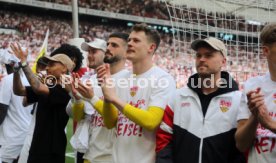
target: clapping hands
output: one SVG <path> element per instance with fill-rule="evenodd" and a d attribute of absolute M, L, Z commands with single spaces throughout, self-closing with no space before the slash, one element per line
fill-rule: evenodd
<path fill-rule="evenodd" d="M 269 113 L 265 104 L 264 97 L 265 96 L 261 93 L 261 89 L 260 88 L 256 88 L 258 89 L 251 91 L 247 93 L 248 105 L 249 110 L 250 110 L 253 115 L 263 127 L 264 127 L 271 130 L 273 123 L 275 123 L 269 115 Z"/>

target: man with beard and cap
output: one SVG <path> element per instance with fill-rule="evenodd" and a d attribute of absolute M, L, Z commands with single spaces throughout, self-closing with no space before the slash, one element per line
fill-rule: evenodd
<path fill-rule="evenodd" d="M 102 101 L 103 95 L 101 89 L 97 83 L 97 73 L 91 78 L 95 84 L 93 88 L 94 94 L 95 94 L 93 107 L 85 101 L 83 109 L 75 108 L 73 104 L 73 113 L 78 113 L 73 116 L 77 120 L 87 116 L 82 114 L 87 112 L 85 111 L 92 108 L 96 110 L 91 117 L 91 121 L 89 131 L 90 135 L 89 136 L 89 146 L 88 150 L 84 154 L 85 163 L 112 163 L 112 153 L 113 143 L 115 135 L 115 129 L 109 130 L 104 125 L 102 116 L 103 112 L 102 106 L 103 102 Z M 117 32 L 111 34 L 108 39 L 105 53 L 104 58 L 102 56 L 104 62 L 110 64 L 111 74 L 113 79 L 119 79 L 123 76 L 129 72 L 125 68 L 127 45 L 128 34 L 124 33 Z M 92 42 L 93 43 L 83 43 L 82 49 L 86 51 L 90 48 L 100 48 L 100 46 L 96 46 L 96 44 Z M 91 67 L 91 60 L 87 60 L 89 61 L 90 68 L 95 68 L 99 66 L 102 61 L 101 59 L 96 59 L 95 55 L 94 63 L 95 67 Z M 88 58 L 92 55 L 89 51 Z M 99 63 L 95 62 L 98 61 Z"/>
<path fill-rule="evenodd" d="M 237 126 L 237 118 L 242 94 L 238 89 L 238 85 L 231 77 L 228 72 L 222 71 L 222 67 L 226 64 L 227 51 L 223 42 L 215 38 L 210 37 L 202 40 L 196 40 L 190 45 L 196 52 L 195 59 L 197 73 L 190 77 L 186 88 L 179 89 L 171 99 L 166 108 L 164 117 L 157 135 L 157 159 L 156 163 L 182 163 L 183 161 L 191 163 L 245 163 L 245 159 L 241 153 L 236 149 L 234 136 Z"/>

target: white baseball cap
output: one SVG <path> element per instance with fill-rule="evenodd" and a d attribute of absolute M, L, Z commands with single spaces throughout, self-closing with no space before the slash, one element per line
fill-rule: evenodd
<path fill-rule="evenodd" d="M 101 39 L 95 38 L 94 40 L 88 43 L 84 42 L 81 44 L 81 49 L 88 52 L 89 47 L 95 48 L 96 49 L 100 49 L 104 51 L 105 52 L 106 52 L 107 46 L 107 45 L 106 41 L 105 41 Z"/>

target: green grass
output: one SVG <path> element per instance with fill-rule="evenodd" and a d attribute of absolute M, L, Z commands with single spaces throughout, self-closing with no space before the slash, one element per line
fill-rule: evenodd
<path fill-rule="evenodd" d="M 73 156 L 74 150 L 73 151 L 72 147 L 70 143 L 70 139 L 73 133 L 73 122 L 71 118 L 68 122 L 67 127 L 67 142 L 66 157 L 66 163 L 74 163 L 74 156 L 73 158 L 74 154 Z M 71 156 L 68 156 L 69 155 Z"/>

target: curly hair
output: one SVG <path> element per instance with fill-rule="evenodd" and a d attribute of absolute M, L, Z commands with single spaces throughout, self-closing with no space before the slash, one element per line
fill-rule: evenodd
<path fill-rule="evenodd" d="M 82 53 L 79 48 L 78 48 L 75 46 L 67 44 L 62 44 L 59 48 L 55 49 L 50 55 L 51 56 L 53 56 L 57 54 L 65 54 L 74 61 L 75 65 L 75 69 L 74 67 L 73 72 L 75 72 L 79 70 L 81 68 L 82 64 L 83 57 Z"/>

